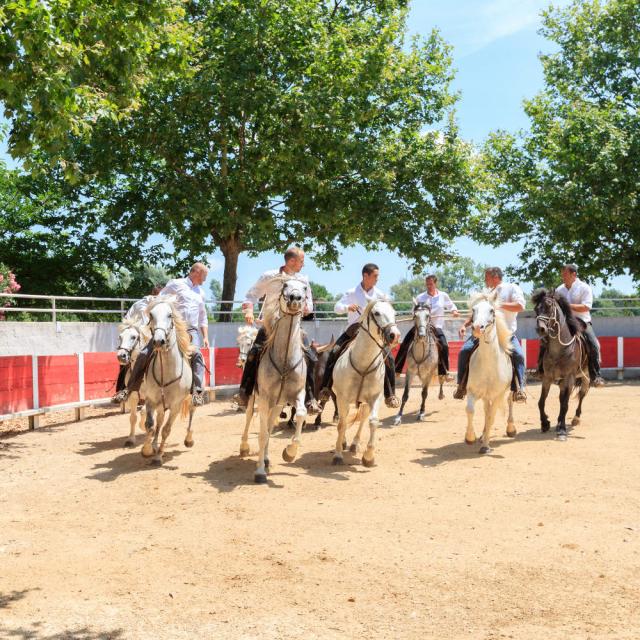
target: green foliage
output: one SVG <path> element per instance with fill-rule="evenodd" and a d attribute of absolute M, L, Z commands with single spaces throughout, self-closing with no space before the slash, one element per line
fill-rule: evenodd
<path fill-rule="evenodd" d="M 323 285 L 311 281 L 310 283 L 314 302 L 314 308 L 316 317 L 320 319 L 330 317 L 334 310 L 335 302 L 340 297 L 333 294 Z"/>
<path fill-rule="evenodd" d="M 596 315 L 609 317 L 632 316 L 640 316 L 640 298 L 638 293 L 629 295 L 612 288 L 603 290 L 598 298 L 594 300 L 592 312 Z"/>
<path fill-rule="evenodd" d="M 545 78 L 545 89 L 533 99 L 525 102 L 525 110 L 530 120 L 530 132 L 516 135 L 500 132 L 490 137 L 484 151 L 485 210 L 491 213 L 486 224 L 478 226 L 477 238 L 495 244 L 519 238 L 528 239 L 514 272 L 529 280 L 551 281 L 563 262 L 576 262 L 586 276 L 608 277 L 629 271 L 635 279 L 640 279 L 640 233 L 638 196 L 640 183 L 640 35 L 640 4 L 635 0 L 576 0 L 565 10 L 551 9 L 545 13 L 543 33 L 559 46 L 557 53 L 541 57 Z"/>
<path fill-rule="evenodd" d="M 178 0 L 152 0 L 141 2 L 126 0 L 50 0 L 46 1 L 11 0 L 0 3 L 0 97 L 11 126 L 9 149 L 13 156 L 32 160 L 31 153 L 38 148 L 45 151 L 52 160 L 61 162 L 68 178 L 77 178 L 77 168 L 66 156 L 65 149 L 71 137 L 87 137 L 95 123 L 105 118 L 115 120 L 127 115 L 137 107 L 141 88 L 156 74 L 168 74 L 179 66 L 181 52 L 189 41 L 189 31 L 184 20 L 184 4 Z"/>

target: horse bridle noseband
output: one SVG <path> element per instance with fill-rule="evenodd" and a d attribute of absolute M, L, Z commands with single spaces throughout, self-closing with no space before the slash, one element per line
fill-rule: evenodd
<path fill-rule="evenodd" d="M 577 334 L 574 334 L 569 342 L 563 343 L 560 337 L 560 330 L 562 325 L 558 319 L 559 306 L 553 296 L 545 296 L 545 301 L 550 302 L 553 309 L 553 316 L 539 315 L 536 316 L 536 320 L 542 320 L 545 325 L 547 330 L 547 334 L 550 339 L 557 339 L 561 346 L 570 346 L 576 340 Z"/>
<path fill-rule="evenodd" d="M 486 329 L 495 326 L 496 319 L 495 318 L 495 308 L 492 307 L 493 313 L 493 319 L 486 324 L 484 328 L 483 335 L 482 333 L 484 340 L 485 344 L 489 344 L 490 342 L 491 341 L 486 339 Z M 474 317 L 476 307 L 475 304 L 473 308 L 472 306 L 472 322 Z"/>
<path fill-rule="evenodd" d="M 133 345 L 130 349 L 125 348 L 120 344 L 117 349 L 117 351 L 123 351 L 128 354 L 130 359 L 132 354 L 136 347 L 141 341 L 142 335 L 141 331 L 135 325 L 131 325 L 126 328 L 131 328 L 135 330 L 137 334 L 137 337 Z"/>

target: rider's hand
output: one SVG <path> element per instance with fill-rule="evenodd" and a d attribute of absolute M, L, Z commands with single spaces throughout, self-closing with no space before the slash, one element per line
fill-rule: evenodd
<path fill-rule="evenodd" d="M 354 303 L 350 305 L 347 308 L 349 312 L 359 312 L 361 311 L 360 306 Z"/>
<path fill-rule="evenodd" d="M 455 317 L 459 317 L 459 315 L 460 315 L 458 310 L 453 310 L 452 314 L 454 318 Z"/>
<path fill-rule="evenodd" d="M 204 336 L 203 339 L 203 347 L 204 349 L 208 349 L 210 348 L 210 344 L 207 336 Z"/>
<path fill-rule="evenodd" d="M 467 325 L 463 324 L 459 327 L 458 333 L 460 338 L 464 338 L 466 334 L 466 326 Z"/>
<path fill-rule="evenodd" d="M 253 313 L 249 313 L 251 314 L 245 314 L 245 323 L 249 325 L 253 325 L 255 321 L 255 319 Z"/>

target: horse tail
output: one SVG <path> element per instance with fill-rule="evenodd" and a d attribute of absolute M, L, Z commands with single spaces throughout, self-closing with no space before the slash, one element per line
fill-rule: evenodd
<path fill-rule="evenodd" d="M 354 416 L 350 423 L 349 422 L 348 427 L 351 427 L 362 419 L 362 415 L 364 411 L 364 403 L 360 403 Z"/>
<path fill-rule="evenodd" d="M 188 394 L 181 404 L 180 415 L 182 419 L 186 419 L 189 416 L 192 398 L 191 394 Z"/>

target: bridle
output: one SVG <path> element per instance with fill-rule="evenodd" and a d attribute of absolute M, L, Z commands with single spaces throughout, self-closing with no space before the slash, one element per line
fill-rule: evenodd
<path fill-rule="evenodd" d="M 576 341 L 577 334 L 574 334 L 569 342 L 563 343 L 560 337 L 560 333 L 563 323 L 558 317 L 559 307 L 552 296 L 546 296 L 544 301 L 551 304 L 553 311 L 553 315 L 548 316 L 540 314 L 536 317 L 536 321 L 542 321 L 542 324 L 546 327 L 547 335 L 550 339 L 556 339 L 561 346 L 568 347 Z M 564 320 L 564 315 L 561 319 Z"/>
<path fill-rule="evenodd" d="M 414 324 L 417 333 L 418 328 L 416 321 L 417 317 L 416 312 L 421 310 L 425 310 L 429 312 L 429 317 L 427 322 L 426 333 L 424 337 L 429 346 L 424 351 L 424 355 L 419 361 L 417 358 L 415 352 L 415 346 L 417 342 L 422 342 L 417 334 L 415 336 L 411 346 L 411 353 L 414 361 L 418 368 L 418 375 L 420 375 L 420 366 L 426 362 L 430 355 L 434 341 L 433 341 L 431 333 L 431 317 L 430 308 L 424 305 L 417 305 L 414 309 Z"/>
<path fill-rule="evenodd" d="M 131 365 L 131 361 L 132 353 L 141 342 L 142 334 L 138 327 L 131 325 L 126 328 L 129 329 L 135 329 L 137 336 L 132 346 L 128 349 L 122 346 L 122 335 L 120 335 L 120 342 L 116 351 L 116 353 L 122 351 L 126 353 L 129 357 L 129 366 Z"/>
<path fill-rule="evenodd" d="M 492 314 L 493 312 L 492 319 L 486 323 L 482 333 L 484 344 L 491 344 L 491 338 L 487 339 L 487 329 L 492 329 L 495 325 L 495 310 L 492 306 Z M 474 320 L 476 311 L 476 304 L 472 309 L 472 321 Z"/>

